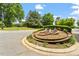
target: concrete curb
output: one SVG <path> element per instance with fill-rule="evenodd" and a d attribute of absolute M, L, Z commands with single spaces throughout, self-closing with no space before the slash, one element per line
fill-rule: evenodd
<path fill-rule="evenodd" d="M 64 49 L 53 49 L 41 47 L 28 42 L 26 39 L 26 37 L 23 39 L 22 40 L 23 45 L 32 50 L 38 53 L 45 55 L 52 55 L 53 53 L 60 54 L 68 53 L 74 51 L 78 48 L 78 43 L 76 41 L 75 45 L 72 46 L 68 48 Z"/>

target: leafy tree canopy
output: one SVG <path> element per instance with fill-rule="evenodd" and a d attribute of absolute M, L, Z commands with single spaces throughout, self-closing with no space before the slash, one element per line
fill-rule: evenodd
<path fill-rule="evenodd" d="M 26 18 L 26 20 L 25 24 L 29 27 L 41 27 L 41 25 L 42 25 L 40 21 L 41 17 L 41 15 L 36 11 L 32 11 L 30 10 Z"/>
<path fill-rule="evenodd" d="M 11 4 L 10 3 L 5 4 L 5 3 L 0 3 L 0 19 L 2 19 L 2 12 L 4 17 L 4 22 L 8 24 L 5 24 L 6 26 L 11 24 L 9 24 L 11 22 L 15 21 L 17 19 L 19 21 L 21 21 L 24 18 L 24 12 L 22 7 L 21 4 L 18 3 L 11 3 Z M 9 22 L 8 22 L 9 21 Z M 7 22 L 8 22 L 8 23 Z"/>
<path fill-rule="evenodd" d="M 41 21 L 43 25 L 53 25 L 53 23 L 54 19 L 52 14 L 50 13 L 48 13 L 43 16 Z"/>
<path fill-rule="evenodd" d="M 74 18 L 68 18 L 64 19 L 64 18 L 60 20 L 58 20 L 56 24 L 59 25 L 63 25 L 70 26 L 74 26 L 75 20 Z"/>

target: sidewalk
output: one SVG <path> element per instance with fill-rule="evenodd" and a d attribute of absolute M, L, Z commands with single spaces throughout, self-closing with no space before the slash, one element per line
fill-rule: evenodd
<path fill-rule="evenodd" d="M 72 29 L 72 33 L 77 34 L 79 34 L 79 29 Z"/>

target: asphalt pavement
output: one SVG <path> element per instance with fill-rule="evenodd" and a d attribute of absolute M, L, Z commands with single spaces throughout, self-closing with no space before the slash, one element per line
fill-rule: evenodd
<path fill-rule="evenodd" d="M 39 56 L 41 55 L 37 53 L 31 50 L 30 50 L 23 45 L 21 41 L 24 37 L 29 35 L 35 30 L 25 30 L 27 31 L 23 30 L 25 31 L 0 31 L 0 56 Z M 76 31 L 75 29 L 74 33 L 75 31 L 75 36 L 76 36 L 78 43 L 79 41 L 79 34 L 76 32 L 78 32 L 78 30 Z M 79 51 L 79 50 L 78 49 L 78 51 Z M 77 34 L 76 34 L 76 33 L 77 33 Z"/>
<path fill-rule="evenodd" d="M 25 31 L 0 31 L 0 56 L 21 56 L 19 55 L 24 56 L 34 56 L 41 55 L 35 52 L 30 50 L 23 45 L 21 41 L 23 37 L 24 38 L 26 36 L 27 36 L 33 32 L 33 30 L 29 30 Z"/>

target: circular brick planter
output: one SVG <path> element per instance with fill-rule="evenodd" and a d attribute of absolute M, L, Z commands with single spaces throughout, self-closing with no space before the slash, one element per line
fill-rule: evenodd
<path fill-rule="evenodd" d="M 47 54 L 58 53 L 66 53 L 74 51 L 78 48 L 78 43 L 77 42 L 72 46 L 68 48 L 62 49 L 55 49 L 47 48 L 36 45 L 35 45 L 31 43 L 27 40 L 26 41 L 26 37 L 23 39 L 22 40 L 23 45 L 24 45 L 28 48 L 32 49 L 32 50 L 42 54 L 49 55 Z"/>
<path fill-rule="evenodd" d="M 59 31 L 58 29 L 59 33 L 58 35 L 53 35 L 53 33 L 49 35 L 44 36 L 46 35 L 42 36 L 38 35 L 40 32 L 44 30 L 45 29 L 41 29 L 32 33 L 32 38 L 38 41 L 43 42 L 54 42 L 54 43 L 67 41 L 72 35 L 73 34 L 65 32 L 63 31 Z"/>

